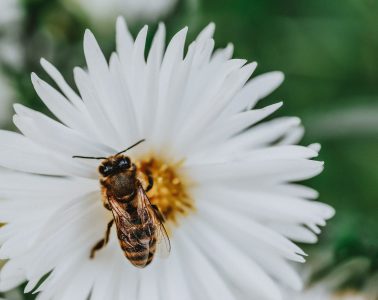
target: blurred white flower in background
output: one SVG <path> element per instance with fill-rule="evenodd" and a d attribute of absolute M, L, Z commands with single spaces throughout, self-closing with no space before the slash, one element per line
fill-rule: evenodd
<path fill-rule="evenodd" d="M 6 26 L 18 20 L 22 17 L 22 12 L 20 6 L 20 1 L 18 0 L 1 0 L 0 3 L 0 26 Z"/>
<path fill-rule="evenodd" d="M 100 26 L 104 24 L 112 24 L 119 14 L 125 16 L 129 23 L 140 22 L 147 22 L 156 21 L 160 18 L 165 17 L 168 13 L 172 11 L 179 0 L 90 0 L 92 1 L 84 0 L 64 0 L 68 9 L 74 9 L 78 6 L 89 18 L 92 22 L 94 26 Z"/>
<path fill-rule="evenodd" d="M 346 261 L 335 267 L 325 276 L 312 284 L 302 292 L 287 291 L 284 298 L 286 300 L 378 300 L 378 273 L 374 274 L 368 274 L 372 263 L 368 258 L 362 257 L 356 257 Z M 359 288 L 353 287 L 353 282 L 357 281 Z M 311 263 L 319 263 L 316 260 Z M 320 263 L 325 267 L 324 263 L 325 261 Z M 329 254 L 324 253 L 326 257 Z M 309 274 L 303 277 L 309 277 Z M 362 280 L 366 281 L 362 284 Z M 322 268 L 320 265 L 320 271 Z M 322 260 L 323 258 L 318 257 Z"/>
<path fill-rule="evenodd" d="M 362 294 L 352 290 L 334 293 L 323 287 L 316 287 L 296 294 L 292 293 L 284 300 L 376 300 L 376 298 L 369 298 Z"/>
<path fill-rule="evenodd" d="M 0 128 L 10 123 L 10 119 L 12 114 L 12 104 L 14 101 L 15 96 L 14 89 L 12 88 L 10 80 L 3 75 L 0 68 Z"/>
<path fill-rule="evenodd" d="M 20 32 L 21 21 L 24 13 L 21 5 L 19 0 L 1 0 L 0 3 L 0 68 L 2 63 L 3 64 L 13 67 L 19 67 L 22 63 L 22 52 L 21 48 L 19 44 Z"/>
<path fill-rule="evenodd" d="M 24 296 L 20 290 L 21 289 L 16 289 L 12 290 L 3 294 L 3 297 L 5 298 L 0 298 L 0 300 L 23 300 L 24 298 Z"/>
<path fill-rule="evenodd" d="M 22 57 L 22 52 L 19 43 L 19 36 L 20 22 L 22 19 L 23 13 L 19 0 L 0 0 L 0 128 L 10 123 L 11 111 L 11 106 L 14 100 L 15 95 L 11 81 L 8 79 L 4 70 L 4 66 L 13 68 L 17 68 L 21 65 Z"/>
<path fill-rule="evenodd" d="M 214 51 L 214 25 L 210 24 L 185 51 L 187 28 L 176 33 L 165 50 L 165 26 L 160 24 L 145 60 L 146 26 L 134 40 L 121 17 L 117 23 L 117 49 L 108 63 L 94 37 L 88 30 L 85 35 L 83 46 L 88 69 L 75 68 L 75 81 L 80 95 L 70 88 L 57 69 L 43 59 L 42 66 L 59 87 L 60 92 L 33 74 L 33 84 L 40 98 L 60 122 L 21 105 L 16 105 L 15 124 L 22 134 L 0 130 L 2 150 L 0 165 L 15 171 L 0 173 L 0 196 L 6 200 L 0 202 L 0 220 L 8 224 L 0 229 L 0 258 L 9 260 L 0 273 L 0 290 L 8 290 L 27 280 L 26 291 L 33 291 L 44 275 L 50 274 L 36 291 L 41 292 L 39 299 L 101 299 L 159 299 L 163 300 L 218 299 L 282 299 L 279 283 L 298 290 L 303 286 L 301 280 L 288 261 L 303 262 L 305 253 L 292 241 L 314 243 L 325 221 L 335 213 L 328 205 L 313 201 L 319 193 L 296 182 L 318 175 L 323 169 L 323 162 L 310 160 L 318 155 L 319 145 L 295 146 L 304 132 L 297 117 L 284 117 L 261 122 L 282 106 L 282 102 L 262 108 L 253 109 L 258 102 L 281 84 L 284 76 L 279 72 L 266 73 L 248 81 L 256 67 L 256 63 L 247 64 L 244 59 L 232 59 L 233 46 Z M 167 259 L 156 258 L 146 269 L 140 270 L 132 266 L 125 258 L 120 248 L 113 228 L 109 244 L 90 260 L 90 249 L 103 237 L 105 229 L 112 216 L 102 205 L 97 172 L 99 161 L 74 159 L 72 155 L 110 156 L 142 138 L 147 142 L 127 153 L 135 163 L 151 168 L 156 184 L 148 195 L 164 214 L 171 238 L 172 250 Z"/>

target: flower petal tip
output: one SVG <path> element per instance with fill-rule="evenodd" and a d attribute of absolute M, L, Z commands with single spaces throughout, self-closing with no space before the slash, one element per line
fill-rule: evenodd
<path fill-rule="evenodd" d="M 97 44 L 95 37 L 91 30 L 87 29 L 86 28 L 84 35 L 84 51 L 87 51 L 88 49 L 88 47 L 92 47 L 96 44 Z"/>
<path fill-rule="evenodd" d="M 31 75 L 31 80 L 33 81 L 37 81 L 39 79 L 38 75 L 34 72 L 32 72 Z"/>
<path fill-rule="evenodd" d="M 308 145 L 308 149 L 309 148 L 314 151 L 318 153 L 320 152 L 321 148 L 321 144 L 319 143 L 315 143 Z"/>
<path fill-rule="evenodd" d="M 15 110 L 16 114 L 21 114 L 24 108 L 24 106 L 18 103 L 14 103 L 16 104 L 13 104 L 14 112 Z"/>
<path fill-rule="evenodd" d="M 336 210 L 331 206 L 327 204 L 324 204 L 324 209 L 323 216 L 325 220 L 328 220 L 332 218 L 336 215 Z"/>

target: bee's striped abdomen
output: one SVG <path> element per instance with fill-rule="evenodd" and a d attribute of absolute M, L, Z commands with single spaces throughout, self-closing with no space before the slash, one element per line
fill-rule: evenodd
<path fill-rule="evenodd" d="M 156 237 L 151 237 L 147 240 L 145 237 L 143 244 L 141 240 L 131 239 L 120 239 L 120 244 L 123 251 L 125 255 L 134 266 L 142 268 L 147 266 L 152 262 L 156 249 Z M 138 235 L 143 235 L 143 233 L 139 231 Z"/>
<path fill-rule="evenodd" d="M 160 245 L 160 238 L 164 239 L 166 249 L 170 250 L 169 239 L 163 225 L 161 216 L 156 206 L 153 206 L 149 200 L 140 182 L 136 180 L 135 190 L 132 195 L 129 195 L 122 198 L 117 198 L 110 187 L 106 192 L 106 197 L 113 215 L 115 225 L 116 223 L 118 239 L 125 256 L 135 266 L 141 268 L 148 266 L 153 260 L 158 244 Z"/>
<path fill-rule="evenodd" d="M 130 221 L 133 225 L 128 228 L 127 236 L 123 232 L 119 232 L 118 235 L 121 247 L 125 255 L 130 261 L 134 266 L 141 268 L 145 267 L 150 264 L 154 256 L 156 248 L 155 225 L 146 217 L 147 222 L 142 221 L 143 216 L 140 216 L 137 211 L 137 208 L 132 204 L 135 204 L 131 202 L 126 209 L 128 212 L 130 217 Z"/>

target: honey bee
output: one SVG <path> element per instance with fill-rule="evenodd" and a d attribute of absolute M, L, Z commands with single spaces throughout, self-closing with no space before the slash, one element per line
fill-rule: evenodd
<path fill-rule="evenodd" d="M 100 179 L 102 198 L 104 207 L 112 212 L 114 218 L 108 223 L 105 237 L 95 244 L 90 253 L 90 257 L 94 258 L 97 251 L 98 251 L 108 244 L 111 229 L 114 223 L 116 224 L 117 234 L 121 249 L 123 250 L 126 257 L 135 267 L 143 268 L 149 265 L 152 261 L 158 248 L 162 254 L 168 254 L 171 248 L 169 238 L 164 226 L 164 218 L 158 207 L 150 202 L 147 193 L 153 186 L 153 178 L 148 170 L 145 175 L 138 171 L 136 165 L 126 156 L 123 153 L 138 145 L 145 140 L 141 140 L 130 147 L 110 157 L 97 157 L 73 156 L 73 158 L 94 159 L 103 160 L 98 168 Z"/>

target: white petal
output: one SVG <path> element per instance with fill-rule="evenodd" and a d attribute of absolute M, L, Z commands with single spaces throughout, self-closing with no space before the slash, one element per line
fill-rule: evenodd
<path fill-rule="evenodd" d="M 116 93 L 117 89 L 113 84 L 107 62 L 93 34 L 87 30 L 84 36 L 84 51 L 88 69 L 92 90 L 96 92 L 96 97 L 91 99 L 103 115 L 104 119 L 108 123 L 114 137 L 114 143 L 118 142 L 118 147 L 122 147 L 120 140 L 122 136 L 122 128 L 117 128 L 117 118 L 119 113 L 117 104 L 121 101 L 118 94 Z"/>
<path fill-rule="evenodd" d="M 160 277 L 161 294 L 161 298 L 165 300 L 178 300 L 176 299 L 189 300 L 193 299 L 193 286 L 191 286 L 190 281 L 191 279 L 185 271 L 185 259 L 182 255 L 177 249 L 173 248 L 168 259 L 164 263 L 162 273 Z"/>
<path fill-rule="evenodd" d="M 176 71 L 175 67 L 180 60 L 182 60 L 185 43 L 186 35 L 188 30 L 187 26 L 174 36 L 168 46 L 165 54 L 163 60 L 160 73 L 159 91 L 155 125 L 154 127 L 155 131 L 155 139 L 160 136 L 161 132 L 155 130 L 164 130 L 164 126 L 163 122 L 165 117 L 172 114 L 166 111 L 172 103 L 167 103 L 168 94 L 171 80 L 173 80 L 173 76 L 176 76 L 175 71 Z"/>
<path fill-rule="evenodd" d="M 263 74 L 254 78 L 244 86 L 244 87 L 228 106 L 227 111 L 230 112 L 237 112 L 250 108 L 254 107 L 259 100 L 265 97 L 275 90 L 279 86 L 280 86 L 284 79 L 283 73 L 275 71 Z"/>
<path fill-rule="evenodd" d="M 7 131 L 0 130 L 0 142 L 2 146 L 0 152 L 0 164 L 1 166 L 15 170 L 33 173 L 52 175 L 66 175 L 67 173 L 57 166 L 54 158 L 51 153 L 20 134 Z"/>
<path fill-rule="evenodd" d="M 91 294 L 91 299 L 94 300 L 107 299 L 109 296 L 109 299 L 116 299 L 118 294 L 119 288 L 116 287 L 115 282 L 123 277 L 119 278 L 118 277 L 121 273 L 119 269 L 119 261 L 117 264 L 117 260 L 109 258 L 107 266 L 102 265 L 101 269 L 103 273 L 98 275 Z M 129 291 L 126 295 L 133 299 L 138 299 L 136 298 L 132 298 L 133 290 L 136 290 L 137 286 L 131 286 L 128 282 L 129 278 L 125 279 L 124 284 L 129 287 Z M 133 283 L 136 284 L 135 280 Z"/>
<path fill-rule="evenodd" d="M 294 269 L 288 262 L 283 259 L 268 247 L 263 247 L 260 245 L 256 247 L 248 247 L 248 249 L 254 258 L 262 267 L 269 275 L 276 279 L 280 282 L 295 290 L 301 290 L 303 286 L 303 283 L 301 278 Z"/>
<path fill-rule="evenodd" d="M 120 273 L 120 279 L 119 277 L 120 283 L 118 293 L 118 299 L 120 300 L 124 300 L 126 294 L 130 299 L 138 299 L 138 288 L 140 284 L 140 278 L 139 273 L 135 270 L 131 269 L 130 265 L 129 268 L 124 268 L 125 264 L 120 264 L 123 268 Z M 107 297 L 106 291 L 107 291 L 105 288 L 105 297 Z M 107 264 L 107 260 L 104 260 L 104 263 Z M 123 257 L 119 259 L 125 260 L 125 258 Z M 99 281 L 103 280 L 99 277 Z M 112 270 L 110 267 L 110 272 L 112 272 Z M 106 277 L 107 274 L 102 275 Z M 104 298 L 96 298 L 99 299 L 99 300 Z M 100 285 L 103 283 L 99 283 Z M 128 261 L 127 264 L 129 264 Z M 92 300 L 95 298 L 91 299 Z"/>
<path fill-rule="evenodd" d="M 262 147 L 269 144 L 274 143 L 300 124 L 300 119 L 295 117 L 284 117 L 280 118 L 277 118 L 271 121 L 265 122 L 254 127 L 229 140 L 228 143 L 223 151 L 228 151 L 233 148 L 234 149 L 246 149 Z"/>
<path fill-rule="evenodd" d="M 164 300 L 160 296 L 158 280 L 159 278 L 159 273 L 155 268 L 151 267 L 151 269 L 145 270 L 144 271 L 142 275 L 141 273 L 141 278 L 139 287 L 139 291 L 138 300 L 157 300 L 161 299 Z M 123 296 L 118 299 L 123 299 Z"/>
<path fill-rule="evenodd" d="M 218 62 L 221 61 L 225 61 L 231 59 L 233 54 L 234 48 L 233 44 L 229 43 L 226 48 L 222 49 L 218 49 L 214 51 L 214 53 L 212 57 L 212 61 Z"/>
<path fill-rule="evenodd" d="M 97 176 L 96 172 L 95 161 L 86 161 L 75 159 L 70 155 L 61 155 L 50 150 L 51 155 L 54 159 L 54 163 L 63 171 L 67 174 L 83 177 L 92 178 L 96 178 Z M 38 143 L 44 146 L 45 149 L 54 150 L 58 145 L 54 144 L 54 141 L 47 138 L 48 136 L 41 135 L 36 126 L 33 122 L 32 118 L 16 115 L 14 117 L 14 122 L 15 124 L 25 136 L 29 137 L 29 139 L 34 140 Z M 46 127 L 47 131 L 52 128 Z"/>
<path fill-rule="evenodd" d="M 265 161 L 279 159 L 304 159 L 313 158 L 318 156 L 318 152 L 309 147 L 300 146 L 294 145 L 276 145 L 273 146 L 242 151 L 238 153 L 233 152 L 231 153 L 228 152 L 224 153 L 218 153 L 217 150 L 218 149 L 210 148 L 203 150 L 196 155 L 191 156 L 187 161 L 187 165 L 217 163 L 222 162 L 233 161 L 231 160 L 240 161 Z M 209 155 L 211 157 L 209 160 Z"/>
<path fill-rule="evenodd" d="M 65 256 L 69 256 L 71 251 L 85 251 L 89 253 L 91 245 L 93 245 L 100 239 L 106 226 L 106 219 L 104 216 L 104 211 L 100 206 L 99 196 L 96 192 L 87 196 L 75 199 L 63 205 L 43 223 L 50 225 L 41 231 L 33 246 L 33 250 L 29 255 L 31 260 L 27 267 L 27 278 L 40 277 L 47 273 L 58 261 L 63 261 Z M 99 220 L 96 224 L 92 224 L 94 218 Z M 76 235 L 80 232 L 80 238 Z"/>
<path fill-rule="evenodd" d="M 64 78 L 61 74 L 51 63 L 44 59 L 41 59 L 41 64 L 44 69 L 48 74 L 55 82 L 65 95 L 76 107 L 78 109 L 83 112 L 87 111 L 86 110 L 85 106 L 82 100 L 76 93 L 67 83 Z"/>
<path fill-rule="evenodd" d="M 165 116 L 160 122 L 160 129 L 156 137 L 159 137 L 159 141 L 156 142 L 161 144 L 163 151 L 166 151 L 167 146 L 174 140 L 177 133 L 182 125 L 180 119 L 179 121 L 177 112 L 181 109 L 182 101 L 185 97 L 188 86 L 188 79 L 190 75 L 190 69 L 193 59 L 193 52 L 190 50 L 188 54 L 182 63 L 180 63 L 171 81 L 170 87 L 167 91 L 164 114 Z"/>
<path fill-rule="evenodd" d="M 228 139 L 265 118 L 282 106 L 282 102 L 260 109 L 252 110 L 240 113 L 224 119 L 222 119 L 215 123 L 202 133 L 202 135 L 195 144 L 195 146 L 198 150 L 199 151 L 210 145 L 218 144 Z M 192 154 L 195 150 L 192 150 Z"/>
<path fill-rule="evenodd" d="M 309 199 L 317 199 L 319 195 L 319 193 L 315 190 L 309 187 L 297 184 L 280 184 L 282 185 L 278 185 L 269 187 L 269 191 L 276 192 L 280 194 L 286 194 L 291 196 Z M 265 191 L 268 191 L 268 190 L 265 189 Z"/>
<path fill-rule="evenodd" d="M 226 300 L 235 298 L 230 289 L 227 282 L 221 277 L 221 273 L 218 272 L 211 263 L 190 239 L 178 231 L 175 235 L 175 237 L 178 241 L 177 245 L 179 248 L 185 261 L 186 268 L 190 271 L 194 282 L 191 284 L 198 286 L 198 288 L 201 292 L 196 296 L 196 299 L 212 299 L 216 300 L 219 299 Z M 196 239 L 196 236 L 191 238 Z M 199 269 L 198 266 L 202 266 Z"/>
<path fill-rule="evenodd" d="M 76 85 L 85 104 L 91 117 L 95 122 L 96 126 L 96 130 L 102 141 L 112 147 L 116 148 L 119 146 L 119 142 L 114 134 L 115 130 L 109 120 L 105 114 L 102 106 L 99 102 L 99 100 L 92 83 L 88 75 L 85 71 L 80 68 L 75 67 L 74 72 L 74 77 Z"/>
<path fill-rule="evenodd" d="M 215 29 L 215 24 L 213 23 L 211 23 L 205 27 L 200 33 L 197 38 L 196 41 L 198 44 L 204 43 L 207 39 L 209 39 L 213 36 Z"/>
<path fill-rule="evenodd" d="M 118 93 L 117 97 L 118 97 L 117 109 L 114 113 L 114 118 L 117 123 L 116 126 L 121 133 L 122 131 L 120 143 L 123 149 L 127 145 L 131 144 L 140 139 L 139 127 L 135 109 L 127 84 L 124 74 L 121 68 L 121 64 L 117 56 L 114 52 L 110 61 L 110 71 L 115 88 L 116 92 Z"/>
<path fill-rule="evenodd" d="M 306 147 L 294 145 L 289 145 L 285 146 L 275 146 L 258 149 L 250 151 L 249 154 L 249 160 L 261 160 L 282 159 L 308 159 L 313 158 L 318 156 L 318 152 L 313 150 L 309 147 Z M 246 156 L 245 159 L 248 159 Z"/>
<path fill-rule="evenodd" d="M 0 291 L 6 291 L 16 287 L 21 284 L 25 280 L 25 276 L 23 270 L 23 265 L 24 261 L 21 259 L 14 259 L 12 260 L 7 262 L 2 268 L 0 274 Z"/>
<path fill-rule="evenodd" d="M 81 251 L 77 252 L 71 254 L 71 255 L 65 259 L 64 263 L 58 266 L 52 271 L 48 277 L 33 293 L 40 292 L 37 297 L 38 300 L 47 300 L 56 297 L 56 290 L 64 291 L 66 287 L 70 282 L 72 278 L 77 271 L 82 265 L 83 261 L 83 255 Z M 87 279 L 92 280 L 90 279 L 95 273 L 93 272 L 87 275 Z M 27 287 L 29 291 L 35 287 Z M 59 293 L 59 297 L 63 294 Z M 85 288 L 85 294 L 87 291 Z"/>
<path fill-rule="evenodd" d="M 35 226 L 29 224 L 28 229 L 29 230 L 25 230 L 16 232 L 3 243 L 0 249 L 0 259 L 7 259 L 21 256 L 22 255 L 27 254 L 29 248 L 37 235 L 39 230 L 41 229 L 40 226 Z M 14 221 L 9 218 L 3 217 L 0 219 L 4 222 Z M 30 215 L 30 210 L 28 212 Z"/>
<path fill-rule="evenodd" d="M 318 240 L 317 235 L 315 234 L 310 230 L 306 228 L 301 225 L 294 224 L 278 223 L 270 223 L 269 226 L 278 232 L 292 240 L 297 242 L 306 243 L 312 244 L 317 242 Z"/>
<path fill-rule="evenodd" d="M 70 279 L 69 283 L 65 285 L 64 289 L 61 292 L 60 299 L 70 300 L 75 299 L 88 299 L 92 286 L 93 282 L 93 278 L 95 275 L 97 270 L 95 268 L 94 264 L 87 259 L 86 261 L 81 261 L 79 266 L 76 271 Z"/>
<path fill-rule="evenodd" d="M 158 97 L 155 96 L 159 94 L 159 77 L 160 69 L 163 57 L 164 49 L 165 38 L 166 32 L 164 24 L 160 23 L 157 31 L 154 37 L 149 54 L 148 53 L 146 72 L 145 95 L 144 103 L 145 101 L 145 106 L 144 118 L 142 122 L 142 135 L 147 139 L 149 139 L 150 132 L 153 125 L 154 125 L 156 112 L 157 109 Z"/>
<path fill-rule="evenodd" d="M 123 17 L 118 17 L 116 27 L 116 40 L 117 52 L 119 56 L 124 69 L 128 71 L 129 65 L 131 62 L 131 58 L 133 45 L 134 41 L 128 29 L 125 21 Z"/>
<path fill-rule="evenodd" d="M 134 109 L 135 108 L 138 125 L 139 129 L 142 125 L 141 123 L 143 118 L 145 104 L 143 100 L 144 89 L 146 68 L 145 55 L 145 46 L 147 35 L 148 30 L 148 26 L 144 26 L 138 35 L 135 41 L 133 49 L 131 58 L 130 69 L 125 75 L 133 104 Z"/>
<path fill-rule="evenodd" d="M 33 73 L 31 77 L 33 85 L 37 93 L 41 99 L 53 114 L 66 125 L 77 129 L 86 127 L 85 123 L 82 120 L 83 118 L 81 113 L 61 94 L 44 81 L 40 79 L 37 75 Z"/>
<path fill-rule="evenodd" d="M 48 141 L 48 143 L 44 143 L 47 148 L 51 144 L 53 152 L 61 152 L 72 158 L 73 155 L 80 153 L 85 153 L 91 156 L 109 156 L 116 152 L 116 150 L 89 138 L 88 137 L 57 122 L 38 112 L 16 103 L 15 109 L 20 121 L 24 118 L 30 120 L 30 123 L 36 127 L 36 132 L 31 139 L 35 141 Z M 37 134 L 41 136 L 41 138 L 36 138 Z"/>
<path fill-rule="evenodd" d="M 203 67 L 202 68 L 198 67 L 199 70 L 194 66 L 195 62 L 194 58 L 192 69 L 188 81 L 187 92 L 182 102 L 182 106 L 179 112 L 178 120 L 181 120 L 182 124 L 189 128 L 187 121 L 192 119 L 194 115 L 197 115 L 204 112 L 205 107 L 211 107 L 213 102 L 217 100 L 216 97 L 226 80 L 231 74 L 235 74 L 246 62 L 247 60 L 235 59 L 216 65 L 212 67 L 208 66 L 207 68 Z M 198 45 L 196 45 L 190 49 L 194 49 L 194 55 L 198 53 Z"/>
<path fill-rule="evenodd" d="M 15 172 L 11 172 L 3 170 L 0 174 L 0 196 L 3 199 L 12 199 L 13 203 L 17 201 L 23 205 L 29 205 L 31 206 L 39 199 L 44 202 L 47 198 L 55 206 L 54 201 L 60 201 L 63 199 L 71 199 L 85 194 L 91 191 L 98 190 L 99 188 L 97 180 L 92 180 L 64 177 L 38 176 L 30 174 Z M 24 200 L 26 199 L 31 199 L 34 201 Z"/>
<path fill-rule="evenodd" d="M 314 144 L 310 144 L 308 147 L 315 151 L 319 153 L 321 149 L 321 145 L 318 143 L 312 143 Z"/>
<path fill-rule="evenodd" d="M 290 224 L 313 224 L 324 225 L 325 220 L 332 217 L 333 209 L 327 205 L 322 203 L 295 198 L 280 194 L 276 194 L 269 191 L 242 191 L 235 188 L 229 188 L 217 186 L 213 188 L 209 187 L 196 192 L 195 195 L 200 198 L 231 211 L 235 211 L 248 216 L 252 216 L 258 220 L 287 223 Z"/>
<path fill-rule="evenodd" d="M 304 130 L 303 126 L 299 125 L 297 126 L 292 128 L 287 132 L 285 134 L 281 140 L 281 141 L 278 142 L 278 144 L 285 145 L 290 145 L 299 143 L 302 138 L 303 138 L 304 134 Z"/>
<path fill-rule="evenodd" d="M 195 222 L 189 222 L 185 229 L 191 236 L 197 236 L 198 245 L 207 256 L 212 261 L 218 266 L 219 270 L 225 274 L 232 282 L 237 287 L 250 295 L 254 299 L 282 299 L 281 295 L 276 285 L 264 271 L 241 251 L 220 235 L 218 231 L 207 225 L 204 221 L 200 221 L 198 217 Z M 200 242 L 201 241 L 206 241 L 206 243 Z"/>
<path fill-rule="evenodd" d="M 209 182 L 220 181 L 233 183 L 233 180 L 238 180 L 241 182 L 247 182 L 250 184 L 273 183 L 289 181 L 297 181 L 311 178 L 320 173 L 323 169 L 323 162 L 314 161 L 302 159 L 278 159 L 276 160 L 245 162 L 241 161 L 224 163 L 201 165 L 194 165 L 185 167 L 184 171 L 197 181 L 202 183 Z"/>
<path fill-rule="evenodd" d="M 235 71 L 229 76 L 227 81 L 217 92 L 214 98 L 210 98 L 211 100 L 204 103 L 200 106 L 201 110 L 197 113 L 193 113 L 183 130 L 179 133 L 185 141 L 180 141 L 180 150 L 184 153 L 190 152 L 191 148 L 188 146 L 193 144 L 199 134 L 213 121 L 219 116 L 219 114 L 223 109 L 226 103 L 233 97 L 235 93 L 245 82 L 252 74 L 256 66 L 253 64 L 249 64 L 239 70 Z"/>
<path fill-rule="evenodd" d="M 228 226 L 233 229 L 234 233 L 239 239 L 243 236 L 248 236 L 249 239 L 253 239 L 257 243 L 263 243 L 264 245 L 268 245 L 277 252 L 289 259 L 301 262 L 304 262 L 304 258 L 299 255 L 306 255 L 300 248 L 290 241 L 268 227 L 255 222 L 252 218 L 248 218 L 239 213 L 235 213 L 227 210 L 223 207 L 203 201 L 197 205 L 203 210 L 200 212 L 202 220 L 203 219 L 218 221 L 219 225 L 218 226 L 222 228 Z M 229 220 L 239 220 L 233 223 Z"/>

